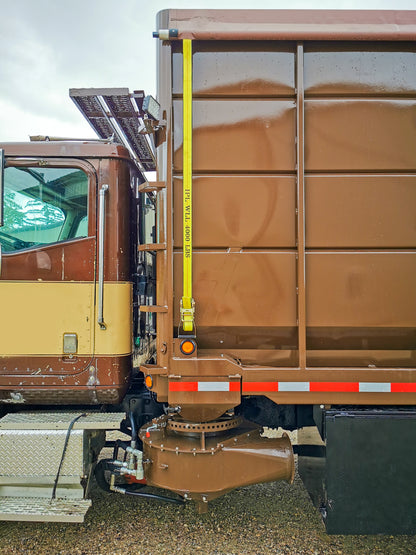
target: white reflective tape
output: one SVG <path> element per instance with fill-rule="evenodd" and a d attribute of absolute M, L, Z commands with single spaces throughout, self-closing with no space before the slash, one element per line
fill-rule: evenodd
<path fill-rule="evenodd" d="M 198 382 L 198 391 L 213 392 L 213 391 L 224 392 L 229 392 L 229 382 Z"/>
<path fill-rule="evenodd" d="M 309 392 L 310 388 L 310 382 L 279 382 L 278 385 L 278 391 L 281 392 Z"/>
<path fill-rule="evenodd" d="M 359 392 L 367 393 L 374 392 L 378 393 L 382 392 L 386 392 L 390 393 L 391 391 L 391 384 L 389 383 L 360 382 L 359 385 Z"/>

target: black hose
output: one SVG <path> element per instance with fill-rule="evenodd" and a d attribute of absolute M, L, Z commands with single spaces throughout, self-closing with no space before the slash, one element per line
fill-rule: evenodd
<path fill-rule="evenodd" d="M 105 470 L 118 471 L 117 467 L 114 467 L 112 459 L 103 459 L 96 464 L 95 471 L 95 476 L 97 484 L 99 487 L 108 493 L 117 493 L 110 489 L 110 486 L 105 477 Z M 181 505 L 185 502 L 181 499 L 162 496 L 155 494 L 134 491 L 133 487 L 144 487 L 146 484 L 135 484 L 129 488 L 118 488 L 118 493 L 162 501 Z"/>
<path fill-rule="evenodd" d="M 95 468 L 94 472 L 97 484 L 100 488 L 109 493 L 111 493 L 110 487 L 106 479 L 104 474 L 105 470 L 111 470 L 108 463 L 111 459 L 106 459 L 98 462 Z"/>
<path fill-rule="evenodd" d="M 88 416 L 84 413 L 75 417 L 70 423 L 67 432 L 65 440 L 62 454 L 60 462 L 52 491 L 52 495 L 51 499 L 54 500 L 56 497 L 56 492 L 59 479 L 67 448 L 71 432 L 74 425 L 80 418 Z"/>
<path fill-rule="evenodd" d="M 125 452 L 130 443 L 131 442 L 128 442 L 117 439 L 113 444 L 114 449 L 113 450 L 113 459 L 116 460 L 118 459 L 118 453 L 120 446 Z"/>
<path fill-rule="evenodd" d="M 180 505 L 184 505 L 184 500 L 175 498 L 173 498 L 162 496 L 155 494 L 139 492 L 132 491 L 125 488 L 122 489 L 124 490 L 122 493 L 129 495 L 140 497 L 153 499 L 161 501 L 168 502 Z"/>

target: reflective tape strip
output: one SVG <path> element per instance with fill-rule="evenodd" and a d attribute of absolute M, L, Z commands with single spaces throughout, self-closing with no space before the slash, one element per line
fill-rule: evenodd
<path fill-rule="evenodd" d="M 391 391 L 391 384 L 389 383 L 377 383 L 373 382 L 369 383 L 362 382 L 360 383 L 359 384 L 359 392 L 367 393 L 372 392 L 381 392 L 386 393 L 384 392 L 390 393 Z"/>
<path fill-rule="evenodd" d="M 309 388 L 310 386 L 309 382 L 279 382 L 278 386 L 278 390 L 281 392 L 309 392 Z"/>
<path fill-rule="evenodd" d="M 416 393 L 416 383 L 408 383 L 405 382 L 401 383 L 392 383 L 391 386 L 391 392 L 394 393 L 407 393 L 411 392 Z"/>
<path fill-rule="evenodd" d="M 276 382 L 243 382 L 241 388 L 243 393 L 274 393 L 279 392 L 290 393 L 309 392 L 321 393 L 416 393 L 416 383 L 412 382 L 391 383 L 381 382 Z M 213 381 L 197 382 L 179 382 L 171 381 L 169 384 L 169 391 L 174 392 L 240 392 L 240 381 L 228 382 Z"/>
<path fill-rule="evenodd" d="M 359 384 L 351 382 L 310 382 L 310 391 L 313 392 L 359 392 Z"/>
<path fill-rule="evenodd" d="M 198 391 L 229 391 L 229 383 L 227 382 L 198 382 Z"/>
<path fill-rule="evenodd" d="M 169 391 L 174 392 L 197 392 L 198 390 L 198 382 L 170 382 L 169 385 Z"/>
<path fill-rule="evenodd" d="M 265 392 L 277 392 L 279 386 L 278 382 L 243 382 L 242 388 L 243 392 L 260 392 L 258 391 Z"/>
<path fill-rule="evenodd" d="M 416 383 L 412 382 L 393 383 L 381 382 L 242 382 L 242 393 L 292 392 L 294 393 L 299 392 L 332 393 L 391 393 L 416 393 Z"/>
<path fill-rule="evenodd" d="M 211 382 L 175 382 L 171 381 L 169 384 L 169 391 L 172 392 L 240 392 L 240 381 L 232 382 L 221 382 L 217 381 Z"/>

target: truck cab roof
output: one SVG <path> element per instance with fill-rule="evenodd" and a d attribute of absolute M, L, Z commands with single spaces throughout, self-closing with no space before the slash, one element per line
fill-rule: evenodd
<path fill-rule="evenodd" d="M 129 152 L 123 145 L 109 141 L 95 140 L 74 140 L 51 140 L 23 142 L 0 143 L 0 148 L 4 150 L 6 155 L 19 157 L 24 156 L 58 157 L 106 158 L 110 157 L 131 159 Z"/>

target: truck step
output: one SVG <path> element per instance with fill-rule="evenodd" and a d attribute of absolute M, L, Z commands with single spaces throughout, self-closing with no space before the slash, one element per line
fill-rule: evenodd
<path fill-rule="evenodd" d="M 74 523 L 83 523 L 85 514 L 91 505 L 91 500 L 77 499 L 57 499 L 53 500 L 46 498 L 42 498 L 6 497 L 2 497 L 0 504 L 0 520 L 5 521 L 55 522 Z"/>
<path fill-rule="evenodd" d="M 10 413 L 0 419 L 0 430 L 4 429 L 11 430 L 67 430 L 72 419 L 80 413 L 79 411 L 67 411 L 65 412 L 30 412 Z M 126 415 L 120 412 L 112 413 L 88 412 L 84 418 L 82 418 L 75 423 L 73 429 L 94 430 L 115 430 L 119 429 L 121 422 Z"/>

